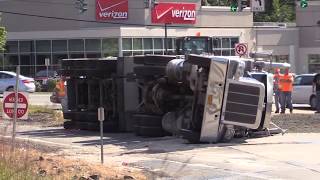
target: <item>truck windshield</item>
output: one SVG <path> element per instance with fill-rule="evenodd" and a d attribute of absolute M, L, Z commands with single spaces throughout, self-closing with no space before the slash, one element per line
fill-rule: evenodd
<path fill-rule="evenodd" d="M 191 39 L 187 39 L 184 43 L 184 46 L 185 54 L 201 54 L 206 52 L 207 53 L 208 46 L 207 39 L 205 38 L 189 38 Z"/>

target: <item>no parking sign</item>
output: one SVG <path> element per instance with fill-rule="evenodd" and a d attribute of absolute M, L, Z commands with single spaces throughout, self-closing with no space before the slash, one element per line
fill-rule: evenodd
<path fill-rule="evenodd" d="M 5 119 L 13 119 L 14 115 L 14 109 L 15 97 L 15 93 L 13 92 L 4 92 L 3 101 L 3 112 L 2 112 L 4 120 Z M 27 119 L 28 117 L 28 94 L 24 92 L 19 92 L 18 94 L 17 113 L 17 119 Z"/>
<path fill-rule="evenodd" d="M 249 46 L 245 43 L 238 43 L 236 44 L 235 45 L 235 54 L 241 57 L 242 56 L 247 55 L 248 47 Z"/>

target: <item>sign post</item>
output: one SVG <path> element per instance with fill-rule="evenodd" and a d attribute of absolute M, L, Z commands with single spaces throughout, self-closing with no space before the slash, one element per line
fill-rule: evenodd
<path fill-rule="evenodd" d="M 101 150 L 101 164 L 105 163 L 104 162 L 103 153 L 104 155 L 103 150 L 103 122 L 105 118 L 104 117 L 104 109 L 103 107 L 99 107 L 98 110 L 98 119 L 100 122 L 100 134 Z"/>
<path fill-rule="evenodd" d="M 265 0 L 251 0 L 251 11 L 254 12 L 264 12 L 265 10 Z"/>
<path fill-rule="evenodd" d="M 16 71 L 16 79 L 15 88 L 14 92 L 4 92 L 3 97 L 3 102 L 2 106 L 3 106 L 2 110 L 3 118 L 6 119 L 13 119 L 12 126 L 12 134 L 11 151 L 14 151 L 15 144 L 16 130 L 16 123 L 17 119 L 27 119 L 28 117 L 28 95 L 27 93 L 19 92 L 19 82 L 20 68 L 21 67 L 17 66 Z"/>
<path fill-rule="evenodd" d="M 14 150 L 15 144 L 16 128 L 17 112 L 18 93 L 19 89 L 18 85 L 19 85 L 20 66 L 17 66 L 16 69 L 16 80 L 15 89 L 14 98 L 15 96 L 14 101 L 14 107 L 13 124 L 12 141 L 11 148 L 11 152 L 15 151 Z M 3 109 L 7 107 L 3 106 Z"/>
<path fill-rule="evenodd" d="M 103 130 L 104 132 L 103 127 L 104 129 L 103 124 L 104 119 L 105 121 L 105 115 L 103 105 L 103 82 L 101 81 L 99 82 L 100 90 L 100 96 L 99 100 L 100 102 L 100 107 L 98 109 L 98 121 L 100 121 L 100 135 L 101 151 L 101 164 L 105 163 L 104 162 L 104 158 L 103 147 L 104 149 L 103 144 L 104 146 L 103 141 Z"/>
<path fill-rule="evenodd" d="M 47 78 L 49 78 L 48 69 L 48 68 L 50 64 L 50 59 L 49 58 L 45 58 L 45 64 L 46 68 Z"/>

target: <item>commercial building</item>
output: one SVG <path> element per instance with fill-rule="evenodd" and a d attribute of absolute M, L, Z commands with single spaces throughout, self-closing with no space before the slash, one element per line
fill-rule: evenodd
<path fill-rule="evenodd" d="M 296 7 L 296 23 L 253 23 L 256 28 L 256 33 L 257 49 L 261 51 L 270 51 L 274 56 L 274 60 L 280 62 L 286 62 L 290 63 L 293 71 L 297 73 L 311 73 L 320 72 L 320 1 L 312 0 L 308 0 L 308 8 L 301 8 L 298 1 Z"/>
<path fill-rule="evenodd" d="M 310 72 L 315 70 L 309 64 L 314 61 L 305 59 L 311 52 L 315 52 L 309 58 L 319 57 L 319 48 L 318 40 L 310 44 L 308 39 L 314 40 L 314 37 L 302 37 L 306 35 L 301 31 L 315 31 L 315 29 L 305 29 L 298 27 L 306 22 L 305 16 L 309 10 L 316 14 L 313 7 L 297 10 L 297 27 L 288 26 L 280 28 L 276 25 L 271 28 L 263 24 L 253 24 L 253 15 L 249 8 L 241 12 L 230 12 L 230 7 L 214 6 L 201 6 L 201 0 L 172 1 L 174 0 L 159 1 L 156 7 L 161 6 L 160 11 L 154 11 L 152 0 L 88 0 L 88 10 L 83 13 L 79 13 L 74 4 L 75 0 L 0 0 L 0 11 L 3 11 L 1 25 L 6 27 L 8 40 L 5 52 L 0 53 L 0 69 L 7 70 L 14 70 L 16 65 L 21 65 L 22 75 L 33 76 L 41 70 L 46 68 L 45 59 L 50 59 L 50 69 L 59 69 L 60 60 L 66 58 L 84 58 L 118 56 L 126 56 L 142 54 L 164 54 L 165 48 L 164 38 L 165 34 L 164 21 L 169 19 L 175 23 L 167 24 L 168 43 L 167 47 L 169 52 L 173 52 L 175 37 L 186 36 L 194 36 L 199 33 L 203 36 L 215 37 L 213 44 L 215 55 L 234 55 L 234 45 L 239 42 L 248 44 L 248 51 L 272 51 L 276 61 L 283 61 L 290 62 L 295 72 Z M 165 4 L 176 2 L 175 4 Z"/>
<path fill-rule="evenodd" d="M 80 15 L 74 4 L 74 0 L 6 0 L 0 2 L 0 9 L 2 12 L 2 23 L 6 28 L 8 32 L 8 39 L 6 51 L 0 55 L 1 67 L 4 70 L 14 70 L 15 66 L 20 63 L 22 74 L 32 76 L 37 72 L 45 68 L 45 59 L 49 58 L 51 62 L 49 68 L 58 69 L 60 59 L 67 58 L 82 58 L 116 56 L 122 56 L 142 54 L 163 54 L 165 49 L 164 42 L 164 38 L 165 32 L 163 23 L 153 23 L 152 18 L 156 15 L 152 13 L 151 1 L 133 0 L 128 1 L 120 0 L 102 0 L 88 1 L 88 10 Z M 184 0 L 182 4 L 193 3 L 196 8 L 187 10 L 195 13 L 194 20 L 184 20 L 187 18 L 179 17 L 171 17 L 181 21 L 174 24 L 168 25 L 168 51 L 174 51 L 174 38 L 180 36 L 195 36 L 199 31 L 202 36 L 216 37 L 214 44 L 214 50 L 217 55 L 234 55 L 234 44 L 240 42 L 248 42 L 249 47 L 252 47 L 252 38 L 254 38 L 251 28 L 253 24 L 252 19 L 252 14 L 250 11 L 238 12 L 230 12 L 229 7 L 211 7 L 201 6 L 201 0 Z M 175 10 L 180 16 L 185 15 L 177 11 L 185 10 L 180 6 L 174 6 L 168 12 L 162 12 L 162 16 L 171 16 Z M 115 16 L 127 14 L 126 18 L 120 18 Z M 110 12 L 114 12 L 114 16 L 106 17 Z M 115 12 L 120 12 L 121 14 L 115 15 Z M 169 0 L 165 2 L 178 2 Z M 108 8 L 112 10 L 103 10 Z M 97 17 L 102 13 L 100 18 Z"/>

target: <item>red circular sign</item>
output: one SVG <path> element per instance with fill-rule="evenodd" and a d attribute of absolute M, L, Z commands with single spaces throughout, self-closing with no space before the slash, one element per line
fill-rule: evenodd
<path fill-rule="evenodd" d="M 4 98 L 3 103 L 3 110 L 6 115 L 10 118 L 13 118 L 14 112 L 15 92 L 9 94 Z M 18 93 L 18 97 L 17 112 L 17 118 L 21 118 L 22 117 L 27 113 L 28 107 L 28 103 L 27 99 L 22 93 Z"/>
<path fill-rule="evenodd" d="M 236 49 L 236 54 L 238 54 L 240 56 L 245 55 L 247 52 L 247 45 L 242 43 L 238 43 L 240 44 L 236 44 L 235 51 Z"/>

